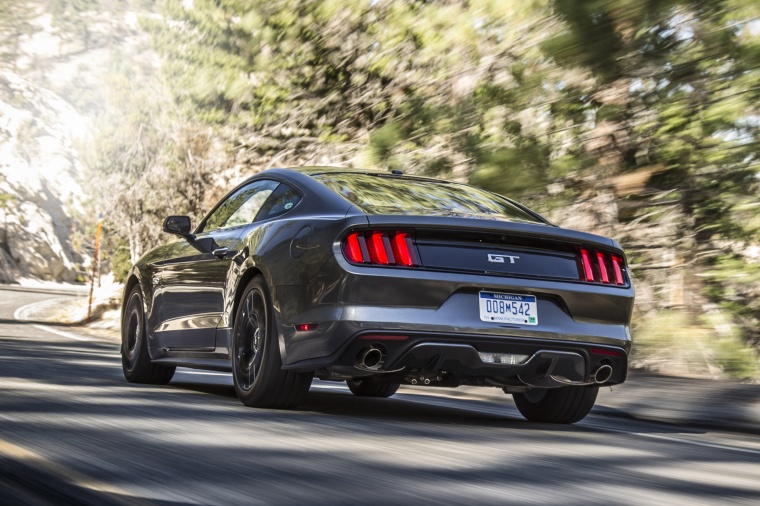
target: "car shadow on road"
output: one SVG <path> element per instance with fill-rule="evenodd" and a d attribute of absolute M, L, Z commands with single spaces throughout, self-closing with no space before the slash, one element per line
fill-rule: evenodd
<path fill-rule="evenodd" d="M 572 432 L 578 431 L 587 432 L 600 430 L 592 426 L 537 423 L 525 421 L 506 395 L 503 404 L 497 402 L 447 397 L 422 393 L 400 393 L 391 398 L 385 399 L 358 397 L 337 388 L 327 391 L 312 387 L 303 404 L 296 409 L 279 413 L 309 413 L 348 419 L 367 419 L 408 424 L 420 423 L 529 430 Z M 605 408 L 596 412 L 606 418 L 614 418 L 621 423 L 636 425 L 636 432 L 658 434 L 704 434 L 703 430 L 672 426 L 663 423 L 640 421 L 621 412 L 612 414 L 610 409 Z M 199 382 L 174 381 L 168 386 L 238 401 L 233 386 Z M 245 407 L 241 404 L 240 409 L 256 409 Z M 592 414 L 590 418 L 603 419 Z"/>
<path fill-rule="evenodd" d="M 340 383 L 316 382 L 299 410 L 286 411 L 249 409 L 237 401 L 230 376 L 193 371 L 200 376 L 180 374 L 167 386 L 132 385 L 122 378 L 118 346 L 103 343 L 45 340 L 38 337 L 31 341 L 0 338 L 0 380 L 29 380 L 39 385 L 53 384 L 61 388 L 102 388 L 101 392 L 93 391 L 87 395 L 101 400 L 89 410 L 109 412 L 118 409 L 120 402 L 144 396 L 175 402 L 191 417 L 206 416 L 205 411 L 221 403 L 236 418 L 264 416 L 285 420 L 292 417 L 302 419 L 310 413 L 354 422 L 366 420 L 404 424 L 458 425 L 468 427 L 523 429 L 562 432 L 571 432 L 596 430 L 590 426 L 539 424 L 524 421 L 508 396 L 495 396 L 493 400 L 448 396 L 441 390 L 404 387 L 391 399 L 356 398 Z M 634 426 L 636 432 L 666 434 L 687 432 L 684 428 L 655 423 L 616 419 L 610 424 L 611 417 L 598 416 L 593 413 L 588 419 L 601 420 L 610 427 L 618 423 Z M 50 401 L 59 412 L 67 412 L 77 408 L 54 396 Z M 19 404 L 16 409 L 33 411 L 37 404 L 21 396 L 15 399 Z M 190 404 L 187 394 L 204 394 L 209 397 L 208 402 L 200 395 Z M 24 362 L 39 364 L 35 368 L 23 367 Z M 152 389 L 161 390 L 152 394 L 145 392 Z M 119 398 L 112 398 L 116 391 Z"/>
<path fill-rule="evenodd" d="M 504 414 L 494 413 L 494 405 L 486 412 L 479 412 L 464 404 L 456 406 L 460 400 L 414 394 L 398 394 L 392 398 L 384 399 L 357 397 L 341 390 L 327 391 L 312 388 L 304 401 L 296 410 L 280 411 L 282 413 L 307 413 L 346 418 L 382 420 L 403 423 L 427 423 L 450 424 L 490 427 L 502 427 L 506 425 L 525 426 L 529 423 L 519 418 L 519 414 L 513 407 L 511 412 L 508 406 L 499 406 L 504 409 Z M 182 381 L 169 384 L 177 388 L 232 399 L 239 404 L 233 386 Z M 240 409 L 256 409 L 246 407 L 240 404 Z M 536 427 L 541 424 L 531 424 Z"/>

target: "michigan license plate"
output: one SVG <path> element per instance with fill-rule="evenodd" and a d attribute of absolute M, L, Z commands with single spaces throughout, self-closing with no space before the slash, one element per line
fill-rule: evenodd
<path fill-rule="evenodd" d="M 480 320 L 488 322 L 509 323 L 527 325 L 538 325 L 537 305 L 536 296 L 480 291 L 479 298 Z"/>

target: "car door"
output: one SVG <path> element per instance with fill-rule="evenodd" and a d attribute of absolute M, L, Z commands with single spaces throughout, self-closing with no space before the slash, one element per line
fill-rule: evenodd
<path fill-rule="evenodd" d="M 197 228 L 195 242 L 182 241 L 172 253 L 172 260 L 163 266 L 160 280 L 163 296 L 163 321 L 154 334 L 162 347 L 169 350 L 186 350 L 209 351 L 214 350 L 216 329 L 224 312 L 225 282 L 235 254 L 242 250 L 245 231 L 269 196 L 280 183 L 270 180 L 257 180 L 239 188 L 219 203 Z"/>

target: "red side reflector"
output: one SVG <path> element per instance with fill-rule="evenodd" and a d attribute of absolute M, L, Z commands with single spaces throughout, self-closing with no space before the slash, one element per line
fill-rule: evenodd
<path fill-rule="evenodd" d="M 319 327 L 317 323 L 308 323 L 306 324 L 299 324 L 295 325 L 296 330 L 299 331 L 308 331 L 315 330 Z"/>
<path fill-rule="evenodd" d="M 616 284 L 620 285 L 624 285 L 624 280 L 622 272 L 621 266 L 624 260 L 618 256 L 612 255 L 612 261 Z"/>
<path fill-rule="evenodd" d="M 603 349 L 590 349 L 590 352 L 593 354 L 611 356 L 618 357 L 622 357 L 623 353 L 615 350 Z"/>
<path fill-rule="evenodd" d="M 602 252 L 597 252 L 596 255 L 597 259 L 602 283 L 609 283 L 609 278 L 605 261 L 605 256 Z"/>
<path fill-rule="evenodd" d="M 593 282 L 594 280 L 594 276 L 589 256 L 589 252 L 585 249 L 581 249 L 581 261 L 583 269 L 583 273 L 585 277 L 582 281 Z"/>
<path fill-rule="evenodd" d="M 360 340 L 383 341 L 406 341 L 409 337 L 405 335 L 382 335 L 366 334 L 368 335 L 363 335 L 359 337 Z"/>
<path fill-rule="evenodd" d="M 367 245 L 372 263 L 376 263 L 385 265 L 389 265 L 388 255 L 385 248 L 385 243 L 383 239 L 383 232 L 371 232 Z"/>
<path fill-rule="evenodd" d="M 412 266 L 413 264 L 411 257 L 409 243 L 408 245 L 407 233 L 399 231 L 393 236 L 391 244 L 392 244 L 393 255 L 398 265 L 408 266 Z"/>
<path fill-rule="evenodd" d="M 349 261 L 356 263 L 362 263 L 364 260 L 362 254 L 361 248 L 358 237 L 358 232 L 352 232 L 347 238 L 346 246 L 345 250 L 346 256 Z"/>

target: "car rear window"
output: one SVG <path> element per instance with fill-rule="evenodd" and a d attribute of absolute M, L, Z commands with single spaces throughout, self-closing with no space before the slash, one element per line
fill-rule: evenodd
<path fill-rule="evenodd" d="M 407 177 L 337 172 L 316 174 L 313 177 L 354 204 L 368 214 L 442 215 L 448 216 L 479 217 L 536 223 L 544 223 L 540 219 L 500 196 L 475 187 L 461 184 Z"/>

